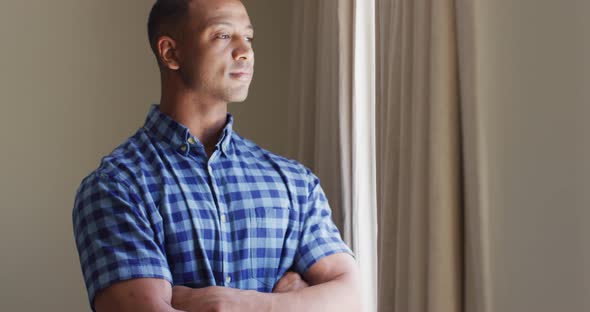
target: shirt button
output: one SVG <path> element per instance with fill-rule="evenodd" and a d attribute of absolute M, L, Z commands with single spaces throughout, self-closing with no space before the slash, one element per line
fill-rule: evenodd
<path fill-rule="evenodd" d="M 180 149 L 182 152 L 186 152 L 187 150 L 187 146 L 183 144 L 180 148 Z"/>
<path fill-rule="evenodd" d="M 231 278 L 230 275 L 227 275 L 226 280 L 226 284 L 229 284 L 231 282 Z"/>
<path fill-rule="evenodd" d="M 224 223 L 226 222 L 226 216 L 227 215 L 223 214 L 221 216 L 221 222 Z"/>
<path fill-rule="evenodd" d="M 195 144 L 196 142 L 193 137 L 189 137 L 188 140 L 189 143 L 191 144 Z"/>

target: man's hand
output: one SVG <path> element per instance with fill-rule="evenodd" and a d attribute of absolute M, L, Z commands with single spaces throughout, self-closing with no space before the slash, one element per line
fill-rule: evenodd
<path fill-rule="evenodd" d="M 216 312 L 221 311 L 225 312 L 250 311 L 270 311 L 271 307 L 271 301 L 267 298 L 260 296 L 256 291 L 243 290 L 232 288 L 214 286 L 203 288 L 195 289 L 183 286 L 174 286 L 172 290 L 172 306 L 176 309 L 189 312 Z"/>
<path fill-rule="evenodd" d="M 289 271 L 277 282 L 273 290 L 273 293 L 283 293 L 295 291 L 305 288 L 310 286 L 302 278 L 299 274 L 295 272 Z"/>

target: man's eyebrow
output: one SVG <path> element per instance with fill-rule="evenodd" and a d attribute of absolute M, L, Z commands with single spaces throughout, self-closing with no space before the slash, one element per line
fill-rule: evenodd
<path fill-rule="evenodd" d="M 207 23 L 206 28 L 207 28 L 218 25 L 224 25 L 232 27 L 236 26 L 235 25 L 229 22 L 225 21 L 216 21 L 214 20 Z M 253 26 L 250 24 L 245 27 L 248 29 L 254 30 Z"/>

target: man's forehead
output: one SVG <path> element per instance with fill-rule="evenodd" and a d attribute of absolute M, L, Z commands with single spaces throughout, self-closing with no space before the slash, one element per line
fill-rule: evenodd
<path fill-rule="evenodd" d="M 249 18 L 246 9 L 240 0 L 193 0 L 190 4 L 190 11 L 193 18 L 198 18 L 203 24 L 207 25 L 220 22 L 247 22 L 250 24 Z"/>

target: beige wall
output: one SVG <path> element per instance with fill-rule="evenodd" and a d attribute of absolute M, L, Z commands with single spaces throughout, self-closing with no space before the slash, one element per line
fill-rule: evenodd
<path fill-rule="evenodd" d="M 0 112 L 0 311 L 87 311 L 86 294 L 72 235 L 71 212 L 75 191 L 81 179 L 98 165 L 101 156 L 107 154 L 142 124 L 150 104 L 159 101 L 159 76 L 147 44 L 145 24 L 152 1 L 4 0 L 0 4 L 0 96 L 2 101 Z M 255 80 L 250 97 L 246 103 L 230 104 L 230 110 L 236 114 L 236 129 L 243 135 L 274 151 L 285 151 L 286 124 L 286 82 L 282 68 L 287 50 L 285 46 L 288 23 L 286 2 L 255 0 L 248 4 L 256 29 L 257 64 Z"/>
<path fill-rule="evenodd" d="M 494 311 L 511 312 L 590 311 L 590 230 L 590 102 L 590 3 L 585 0 L 574 1 L 532 0 L 504 0 L 486 1 L 480 0 L 478 10 L 479 83 L 489 141 L 488 149 L 492 210 Z"/>
<path fill-rule="evenodd" d="M 158 98 L 159 89 L 155 66 L 146 46 L 145 21 L 149 1 L 81 1 L 69 0 L 51 1 L 37 0 L 31 1 L 5 0 L 0 2 L 0 30 L 2 45 L 0 52 L 0 92 L 3 103 L 0 107 L 1 176 L 0 245 L 0 311 L 88 311 L 82 278 L 72 234 L 71 211 L 75 191 L 82 177 L 97 166 L 100 156 L 108 152 L 141 125 L 149 103 Z"/>
<path fill-rule="evenodd" d="M 255 73 L 248 99 L 242 103 L 230 103 L 229 110 L 236 116 L 235 123 L 235 128 L 242 136 L 251 139 L 264 148 L 281 155 L 286 155 L 288 149 L 287 134 L 287 105 L 288 75 L 290 32 L 290 4 L 292 0 L 243 0 L 247 8 L 255 30 L 254 48 L 255 52 Z"/>

